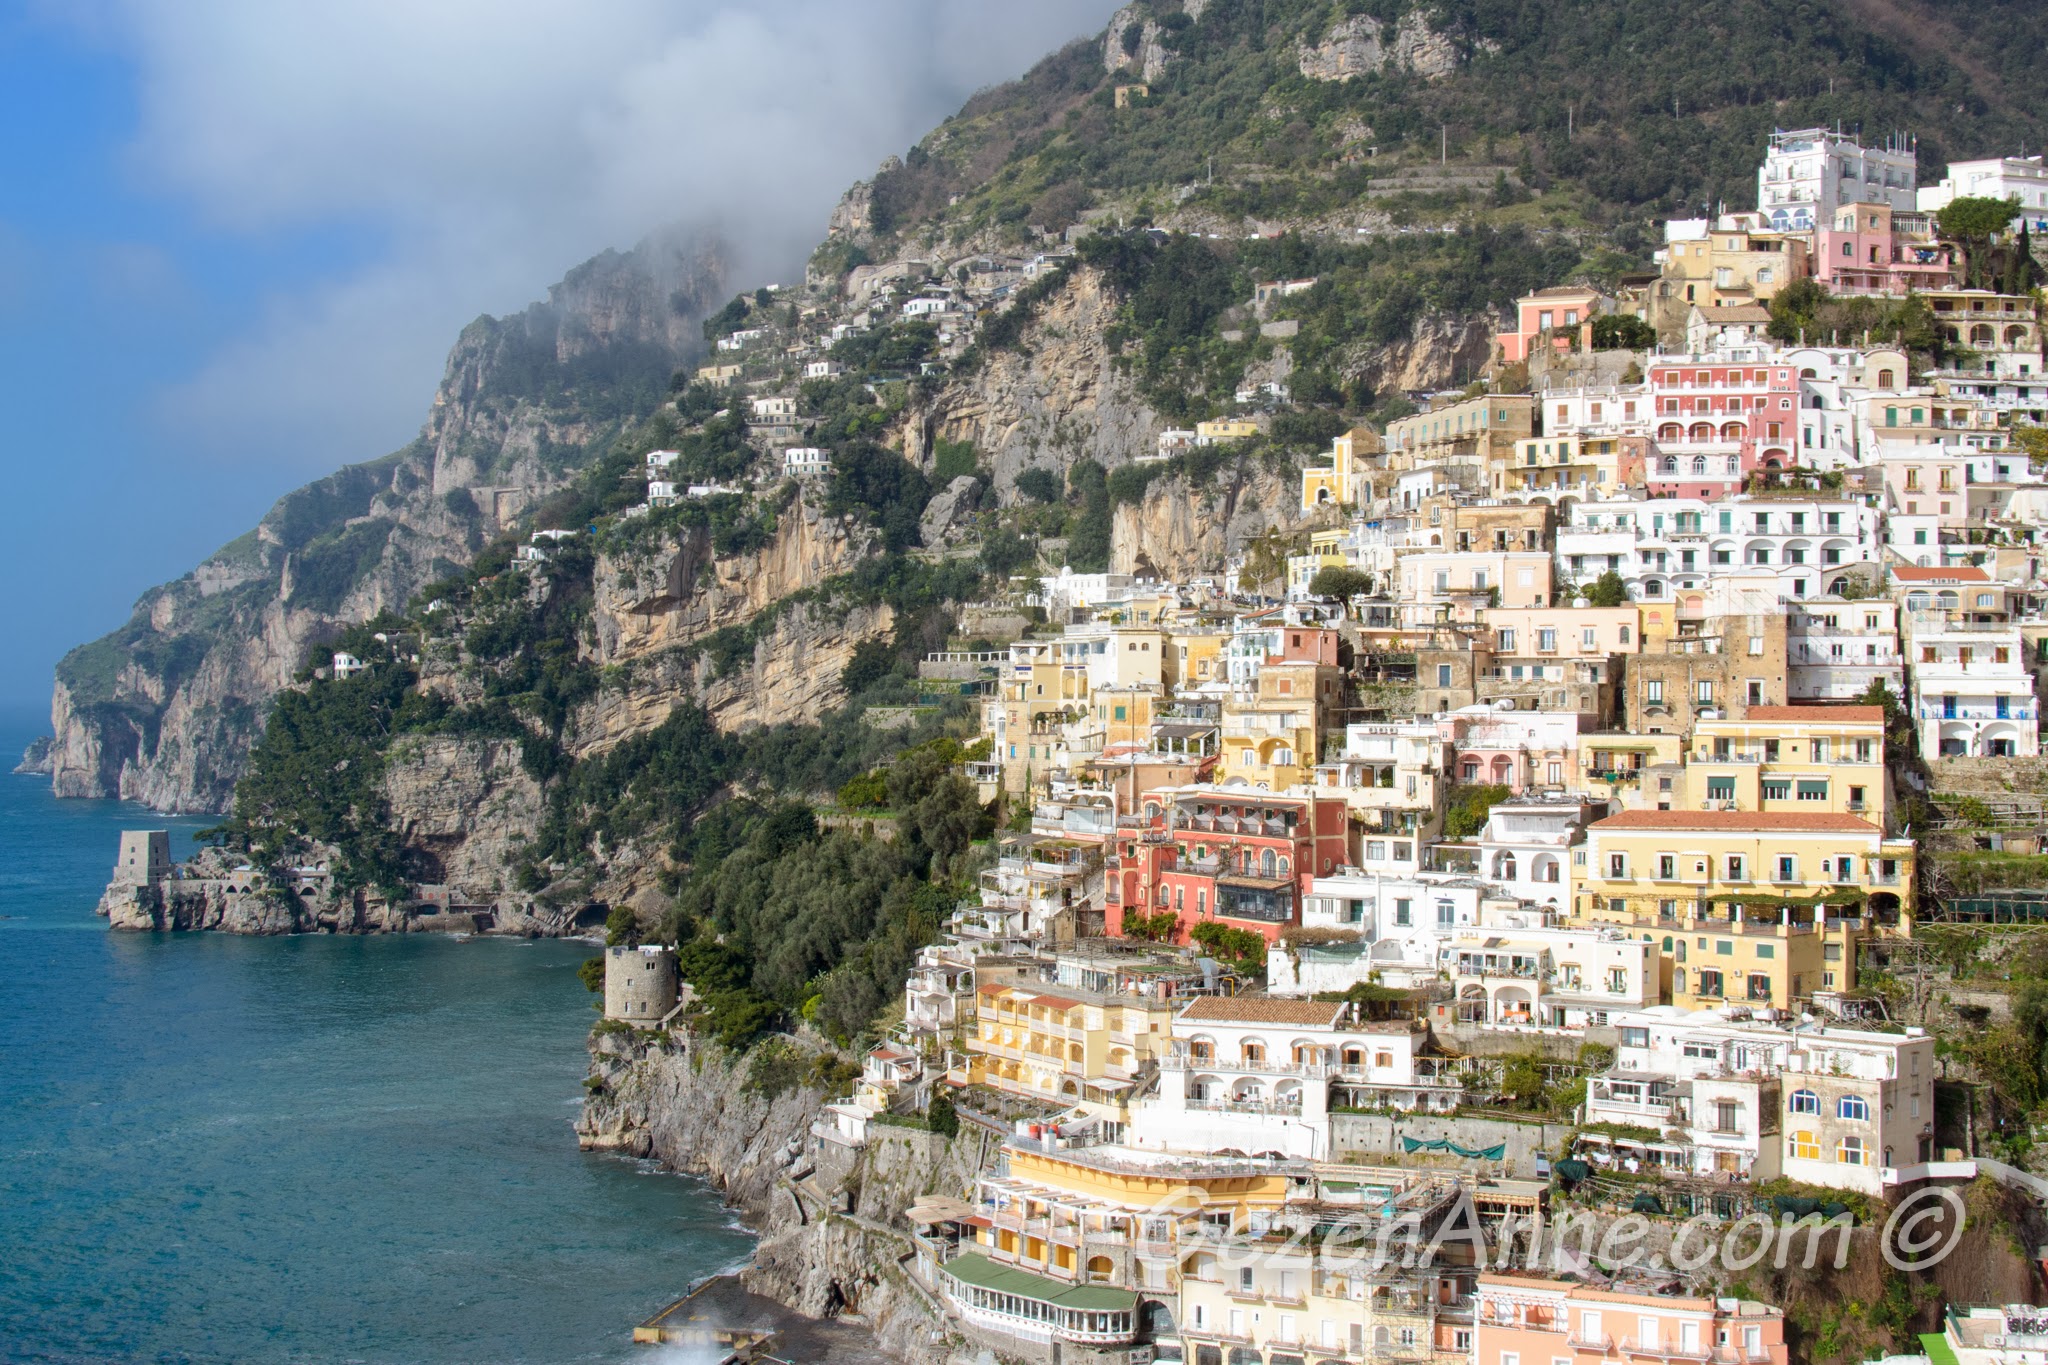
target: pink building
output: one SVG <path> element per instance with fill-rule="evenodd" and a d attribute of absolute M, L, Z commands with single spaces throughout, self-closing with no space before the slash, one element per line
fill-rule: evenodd
<path fill-rule="evenodd" d="M 1788 1365 L 1782 1309 L 1752 1301 L 1684 1298 L 1600 1290 L 1571 1281 L 1508 1275 L 1481 1275 L 1478 1281 L 1473 1365 L 1598 1365 L 1644 1358 L 1700 1362 L 1704 1365 Z"/>
<path fill-rule="evenodd" d="M 1340 638 L 1339 632 L 1324 628 L 1296 626 L 1287 626 L 1276 631 L 1279 647 L 1277 653 L 1269 654 L 1267 663 L 1291 663 L 1304 662 L 1336 667 L 1339 663 L 1338 649 Z"/>
<path fill-rule="evenodd" d="M 1814 278 L 1837 292 L 1872 292 L 1901 295 L 1909 291 L 1952 287 L 1956 281 L 1952 247 L 1937 240 L 1920 214 L 1896 215 L 1888 204 L 1848 204 L 1837 209 L 1830 224 L 1815 230 Z"/>
<path fill-rule="evenodd" d="M 1528 360 L 1533 349 L 1546 344 L 1559 351 L 1592 350 L 1591 324 L 1594 316 L 1613 311 L 1613 302 L 1593 289 L 1561 286 L 1541 289 L 1516 301 L 1516 330 L 1497 335 L 1496 341 L 1504 363 L 1512 364 Z"/>
<path fill-rule="evenodd" d="M 1649 374 L 1655 425 L 1655 451 L 1646 459 L 1645 480 L 1652 497 L 1718 498 L 1740 491 L 1748 474 L 1758 469 L 1788 468 L 1795 463 L 1798 380 L 1792 368 L 1758 348 L 1753 359 L 1746 352 L 1657 358 Z"/>

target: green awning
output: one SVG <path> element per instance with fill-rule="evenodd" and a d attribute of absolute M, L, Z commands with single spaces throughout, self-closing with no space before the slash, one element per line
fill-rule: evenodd
<path fill-rule="evenodd" d="M 1958 1358 L 1944 1335 L 1939 1333 L 1927 1333 L 1919 1336 L 1923 1351 L 1933 1365 L 1958 1365 Z"/>
<path fill-rule="evenodd" d="M 943 1271 L 965 1284 L 1078 1311 L 1134 1311 L 1137 1299 L 1135 1291 L 1098 1286 L 1071 1285 L 1010 1267 L 999 1265 L 978 1253 L 968 1252 L 944 1263 Z"/>

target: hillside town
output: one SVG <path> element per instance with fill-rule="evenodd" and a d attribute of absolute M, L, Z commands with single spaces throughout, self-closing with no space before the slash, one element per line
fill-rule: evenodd
<path fill-rule="evenodd" d="M 1715 1220 L 1818 1212 L 1864 1219 L 1910 1190 L 1979 1176 L 1976 1131 L 1939 1117 L 1937 1040 L 1899 1017 L 1918 925 L 2038 919 L 2038 889 L 1957 891 L 1922 865 L 1945 852 L 2038 852 L 2043 834 L 2039 697 L 2048 654 L 2043 342 L 2031 277 L 2004 293 L 1937 218 L 1959 196 L 2013 200 L 2009 236 L 2048 230 L 2048 180 L 2040 155 L 1955 163 L 1938 185 L 1917 186 L 1912 149 L 1817 129 L 1773 134 L 1758 172 L 1759 210 L 1668 222 L 1656 269 L 1608 291 L 1555 286 L 1520 299 L 1486 377 L 1459 391 L 1417 395 L 1413 415 L 1347 430 L 1299 476 L 1300 536 L 1254 543 L 1201 578 L 1077 571 L 1022 575 L 978 616 L 989 639 L 924 660 L 925 685 L 975 697 L 981 724 L 966 772 L 1010 816 L 992 864 L 905 981 L 901 1023 L 816 1127 L 805 1162 L 820 1189 L 892 1127 L 978 1126 L 1001 1144 L 970 1189 L 913 1205 L 916 1280 L 959 1333 L 1006 1358 L 1242 1365 L 1616 1359 L 1784 1362 L 1785 1313 L 1661 1261 L 1559 1274 L 1516 1221 L 1569 1208 Z M 1058 258 L 952 263 L 945 283 L 887 295 L 889 272 L 855 273 L 850 296 L 879 300 L 834 339 L 891 311 L 930 322 L 942 354 L 958 354 L 1008 294 Z M 1840 330 L 1784 337 L 1771 301 L 1807 281 L 1838 299 L 1917 302 L 1930 312 L 1939 364 Z M 2025 1307 L 1953 1308 L 1919 1360 L 2031 1360 L 2045 1329 Z M 644 1026 L 688 1006 L 664 948 L 611 948 L 607 1015 Z M 1285 377 L 1239 391 L 1240 415 L 1162 432 L 1138 462 L 1256 435 Z M 1412 1254 L 1363 1266 L 1354 1233 L 1398 1225 Z M 648 458 L 650 504 L 716 491 L 674 486 L 661 451 Z M 764 391 L 745 410 L 756 428 L 791 421 L 792 399 Z M 825 473 L 826 451 L 788 444 L 788 474 Z M 1446 1229 L 1477 1225 L 1481 1250 L 1440 1247 Z M 704 383 L 744 383 L 740 366 L 713 361 Z M 1272 281 L 1253 308 L 1314 283 Z"/>

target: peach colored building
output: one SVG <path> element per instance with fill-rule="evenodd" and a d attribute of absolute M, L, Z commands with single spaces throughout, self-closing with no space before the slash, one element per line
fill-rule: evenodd
<path fill-rule="evenodd" d="M 1575 1282 L 1527 1276 L 1483 1275 L 1478 1279 L 1473 1365 L 1600 1365 L 1644 1358 L 1698 1362 L 1702 1365 L 1787 1365 L 1782 1309 L 1753 1301 L 1672 1297 L 1600 1290 Z"/>

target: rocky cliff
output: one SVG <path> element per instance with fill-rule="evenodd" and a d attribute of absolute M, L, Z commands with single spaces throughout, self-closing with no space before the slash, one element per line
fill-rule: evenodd
<path fill-rule="evenodd" d="M 995 1149 L 995 1138 L 969 1126 L 953 1140 L 915 1130 L 872 1126 L 867 1144 L 857 1152 L 812 1134 L 826 1098 L 814 1085 L 798 1084 L 770 1095 L 749 1061 L 686 1033 L 659 1034 L 601 1029 L 591 1039 L 593 1089 L 576 1127 L 585 1149 L 625 1151 L 710 1180 L 761 1238 L 743 1279 L 747 1287 L 816 1317 L 857 1309 L 883 1346 L 907 1361 L 934 1364 L 955 1354 L 935 1306 L 899 1263 L 911 1250 L 904 1211 L 924 1193 L 964 1196 Z"/>
<path fill-rule="evenodd" d="M 971 441 L 1001 487 L 1007 489 L 1025 468 L 1044 465 L 1064 473 L 1076 461 L 1092 458 L 1110 469 L 1152 449 L 1161 421 L 1117 365 L 1106 334 L 1116 318 L 1117 302 L 1095 270 L 1080 268 L 1025 326 L 1017 346 L 994 353 L 981 370 L 955 378 L 924 404 L 908 409 L 902 436 L 905 455 L 925 465 L 938 441 Z"/>
<path fill-rule="evenodd" d="M 281 498 L 255 530 L 225 547 L 182 579 L 147 592 L 121 630 L 74 651 L 59 664 L 52 702 L 53 741 L 24 762 L 49 776 L 59 796 L 120 796 L 171 811 L 222 811 L 272 696 L 340 626 L 403 606 L 419 588 L 463 563 L 537 499 L 564 484 L 623 423 L 659 402 L 672 372 L 701 347 L 698 322 L 724 288 L 724 266 L 717 243 L 671 233 L 585 263 L 550 290 L 547 300 L 509 318 L 479 318 L 456 341 L 421 437 L 394 455 L 343 470 Z"/>

